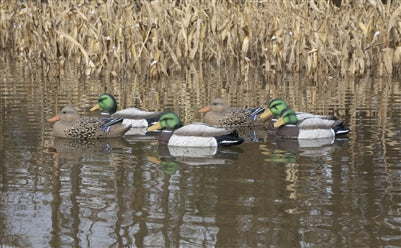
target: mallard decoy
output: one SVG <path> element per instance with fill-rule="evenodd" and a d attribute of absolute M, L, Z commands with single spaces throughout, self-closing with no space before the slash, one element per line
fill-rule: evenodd
<path fill-rule="evenodd" d="M 117 102 L 114 97 L 110 94 L 103 94 L 98 97 L 97 104 L 90 109 L 90 111 L 94 111 L 99 109 L 103 110 L 100 115 L 100 118 L 123 118 L 123 124 L 127 125 L 131 125 L 133 127 L 147 127 L 153 124 L 158 121 L 160 117 L 163 113 L 161 112 L 152 112 L 146 111 L 136 108 L 127 108 L 116 112 L 117 108 Z"/>
<path fill-rule="evenodd" d="M 60 113 L 53 117 L 47 120 L 50 122 L 54 122 L 54 134 L 56 137 L 67 138 L 77 138 L 81 139 L 96 138 L 107 138 L 120 137 L 130 129 L 130 125 L 124 125 L 121 118 L 109 118 L 111 119 L 92 117 L 87 117 L 81 118 L 77 110 L 72 106 L 67 106 L 62 109 Z"/>
<path fill-rule="evenodd" d="M 349 129 L 343 129 L 343 125 L 341 121 L 337 120 L 332 120 L 324 119 L 316 117 L 312 117 L 301 120 L 297 120 L 297 114 L 290 108 L 286 108 L 288 109 L 283 110 L 278 120 L 274 124 L 274 128 L 276 128 L 276 136 L 285 138 L 302 139 L 310 139 L 327 138 L 331 138 L 335 136 L 337 132 L 342 130 L 342 133 L 349 132 Z"/>
<path fill-rule="evenodd" d="M 160 121 L 148 128 L 148 132 L 156 130 L 162 130 L 159 141 L 162 144 L 167 144 L 168 146 L 189 147 L 211 147 L 224 146 L 237 145 L 243 143 L 244 139 L 239 137 L 237 131 L 229 128 L 213 127 L 203 123 L 194 123 L 184 126 L 182 126 L 180 119 L 175 113 L 167 113 L 162 115 Z"/>
<path fill-rule="evenodd" d="M 269 122 L 267 127 L 269 132 L 272 133 L 276 132 L 276 128 L 274 128 L 274 124 L 277 120 L 281 113 L 288 108 L 289 108 L 287 104 L 284 100 L 280 99 L 274 99 L 269 103 L 268 107 L 260 116 L 261 119 L 268 119 L 272 117 L 274 118 Z M 296 117 L 299 122 L 309 118 L 318 118 L 324 120 L 328 120 L 332 121 L 333 125 L 337 125 L 332 127 L 335 131 L 336 136 L 346 134 L 350 131 L 345 125 L 342 121 L 338 120 L 334 115 L 318 115 L 305 112 L 296 112 Z"/>
<path fill-rule="evenodd" d="M 209 105 L 199 110 L 200 113 L 204 113 L 204 122 L 209 125 L 221 127 L 228 127 L 251 126 L 258 124 L 259 119 L 258 114 L 262 113 L 266 109 L 262 108 L 231 108 L 225 100 L 221 98 L 216 98 L 211 101 Z"/>

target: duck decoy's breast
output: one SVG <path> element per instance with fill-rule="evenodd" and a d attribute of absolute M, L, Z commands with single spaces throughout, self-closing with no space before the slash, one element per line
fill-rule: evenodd
<path fill-rule="evenodd" d="M 280 137 L 293 139 L 297 139 L 299 135 L 300 131 L 298 127 L 299 126 L 293 125 L 286 125 L 279 127 L 276 131 L 276 135 Z"/>

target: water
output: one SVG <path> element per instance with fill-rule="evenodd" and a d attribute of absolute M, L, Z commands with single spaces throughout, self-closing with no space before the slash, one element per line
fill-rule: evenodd
<path fill-rule="evenodd" d="M 27 72 L 23 67 L 2 65 L 2 78 L 0 83 L 1 157 L 0 245 L 7 247 L 295 247 L 401 247 L 401 157 L 400 148 L 401 97 L 400 80 L 364 78 L 360 79 L 345 79 L 326 78 L 312 82 L 296 77 L 279 77 L 272 83 L 252 77 L 244 81 L 237 75 L 222 75 L 213 71 L 200 73 L 195 71 L 184 72 L 181 76 L 159 81 L 138 78 L 126 81 L 114 79 L 79 79 L 67 73 L 60 78 L 47 78 L 39 72 Z M 202 120 L 197 111 L 217 95 L 228 99 L 232 106 L 265 106 L 274 96 L 286 99 L 294 109 L 324 114 L 333 113 L 345 121 L 352 131 L 349 135 L 330 141 L 314 144 L 282 140 L 267 134 L 264 128 L 241 131 L 247 141 L 238 147 L 219 148 L 216 154 L 200 158 L 182 157 L 178 154 L 213 154 L 210 150 L 172 150 L 159 146 L 155 136 L 135 136 L 99 141 L 81 141 L 54 139 L 52 135 L 52 125 L 45 121 L 67 104 L 75 105 L 82 115 L 96 115 L 89 110 L 104 91 L 114 94 L 120 104 L 119 108 L 135 106 L 151 110 L 165 110 L 177 112 L 185 123 Z"/>

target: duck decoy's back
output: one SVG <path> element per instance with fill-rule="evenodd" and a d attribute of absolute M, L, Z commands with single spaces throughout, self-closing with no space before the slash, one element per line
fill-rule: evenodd
<path fill-rule="evenodd" d="M 199 110 L 200 113 L 204 113 L 204 122 L 209 125 L 217 126 L 222 127 L 232 127 L 247 126 L 251 126 L 256 124 L 257 115 L 264 111 L 264 108 L 231 108 L 225 100 L 221 98 L 216 98 L 211 101 L 209 105 Z"/>

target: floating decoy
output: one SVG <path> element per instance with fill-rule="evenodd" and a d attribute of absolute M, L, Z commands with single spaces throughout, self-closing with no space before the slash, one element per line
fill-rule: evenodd
<path fill-rule="evenodd" d="M 213 127 L 203 123 L 193 123 L 188 125 L 182 126 L 180 119 L 175 113 L 164 113 L 157 123 L 148 128 L 148 132 L 158 130 L 162 130 L 159 141 L 162 144 L 167 144 L 168 146 L 189 147 L 211 147 L 237 145 L 243 143 L 244 139 L 240 137 L 235 129 L 219 127 Z"/>
<path fill-rule="evenodd" d="M 332 120 L 315 117 L 306 118 L 302 120 L 298 120 L 297 115 L 291 108 L 286 108 L 288 109 L 283 110 L 278 120 L 273 125 L 276 130 L 276 136 L 285 138 L 304 139 L 330 138 L 335 136 L 337 132 L 341 132 L 343 134 L 348 133 L 349 129 L 345 128 L 345 130 L 342 122 L 338 120 Z"/>
<path fill-rule="evenodd" d="M 260 116 L 261 119 L 268 119 L 272 117 L 274 118 L 268 123 L 268 131 L 272 133 L 276 132 L 276 128 L 274 128 L 274 124 L 277 120 L 277 119 L 282 113 L 284 111 L 289 108 L 287 104 L 284 100 L 280 99 L 274 99 L 269 103 L 268 107 Z M 296 112 L 296 117 L 298 122 L 302 122 L 302 121 L 310 118 L 314 118 L 321 119 L 323 124 L 324 120 L 332 121 L 327 123 L 331 123 L 335 126 L 331 126 L 335 132 L 335 135 L 342 135 L 346 134 L 350 131 L 341 120 L 339 120 L 333 115 L 318 115 L 305 112 Z M 320 122 L 315 119 L 314 122 Z"/>
<path fill-rule="evenodd" d="M 146 111 L 136 108 L 127 108 L 116 112 L 117 108 L 117 102 L 114 97 L 110 94 L 103 94 L 98 97 L 97 104 L 90 109 L 90 111 L 94 111 L 100 109 L 102 110 L 100 117 L 109 118 L 109 117 L 116 118 L 122 118 L 125 125 L 130 125 L 135 128 L 136 127 L 147 127 L 153 124 L 158 121 L 160 117 L 163 113 L 161 112 L 152 112 Z"/>
<path fill-rule="evenodd" d="M 252 126 L 258 124 L 259 117 L 258 115 L 264 111 L 264 108 L 231 108 L 228 104 L 224 99 L 220 98 L 214 98 L 210 103 L 210 104 L 199 110 L 200 113 L 204 113 L 204 122 L 209 125 L 221 127 L 231 127 L 248 126 Z"/>
<path fill-rule="evenodd" d="M 68 138 L 77 138 L 81 139 L 96 138 L 107 138 L 120 137 L 130 129 L 130 125 L 121 124 L 122 120 L 121 118 L 108 118 L 86 117 L 81 118 L 77 110 L 72 106 L 67 106 L 62 109 L 60 113 L 53 117 L 47 120 L 51 122 L 55 123 L 53 128 L 55 137 Z"/>

